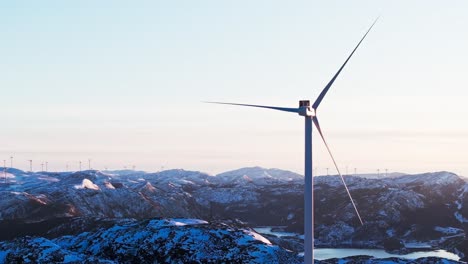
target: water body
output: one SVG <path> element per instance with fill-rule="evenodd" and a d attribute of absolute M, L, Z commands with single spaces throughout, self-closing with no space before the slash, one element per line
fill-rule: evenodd
<path fill-rule="evenodd" d="M 274 227 L 255 227 L 254 229 L 257 233 L 264 234 L 274 235 L 278 237 L 291 236 L 297 236 L 298 234 L 290 232 L 274 231 L 272 231 L 272 228 Z"/>
<path fill-rule="evenodd" d="M 438 257 L 457 261 L 461 258 L 453 253 L 443 250 L 422 251 L 418 251 L 403 255 L 392 254 L 388 253 L 381 249 L 363 249 L 341 248 L 315 248 L 314 251 L 314 259 L 321 260 L 333 258 L 342 258 L 351 256 L 364 255 L 372 256 L 378 258 L 385 258 L 394 257 L 406 259 L 415 259 L 425 257 Z M 298 236 L 298 234 L 290 232 L 284 232 L 272 231 L 272 227 L 255 227 L 254 230 L 259 233 L 264 234 L 276 235 L 277 237 L 292 236 Z"/>
<path fill-rule="evenodd" d="M 415 259 L 425 257 L 438 257 L 457 261 L 461 258 L 457 256 L 457 255 L 447 251 L 443 250 L 423 251 L 417 252 L 413 252 L 409 254 L 403 255 L 390 254 L 380 249 L 360 249 L 338 248 L 319 248 L 314 250 L 314 259 L 321 260 L 333 258 L 342 258 L 351 256 L 362 255 L 367 255 L 372 256 L 378 258 L 385 258 L 394 257 L 406 259 Z"/>

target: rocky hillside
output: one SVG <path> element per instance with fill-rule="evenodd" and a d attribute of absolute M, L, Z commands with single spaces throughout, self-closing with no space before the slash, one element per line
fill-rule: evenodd
<path fill-rule="evenodd" d="M 48 239 L 43 237 L 25 237 L 6 242 L 0 242 L 0 262 L 9 263 L 167 263 L 300 263 L 302 259 L 295 254 L 270 243 L 267 239 L 250 229 L 224 223 L 209 223 L 203 220 L 191 219 L 167 219 L 139 221 L 126 219 L 108 228 L 95 228 L 95 230 L 72 235 L 63 236 Z"/>
<path fill-rule="evenodd" d="M 29 173 L 9 168 L 5 183 L 0 183 L 0 239 L 12 239 L 24 235 L 40 235 L 46 230 L 66 222 L 72 217 L 99 217 L 103 219 L 129 218 L 146 219 L 157 217 L 170 218 L 195 218 L 210 221 L 226 219 L 239 219 L 251 226 L 269 225 L 274 226 L 284 226 L 286 231 L 303 232 L 303 176 L 291 172 L 274 169 L 265 169 L 256 167 L 231 171 L 214 176 L 195 171 L 171 170 L 154 173 L 131 171 L 92 171 L 57 173 Z M 447 249 L 462 254 L 466 243 L 465 235 L 468 228 L 468 184 L 455 174 L 447 172 L 438 172 L 414 175 L 394 175 L 388 178 L 370 178 L 346 176 L 346 180 L 365 223 L 362 227 L 356 217 L 340 180 L 337 176 L 315 176 L 315 225 L 317 245 L 337 247 L 375 247 L 382 248 L 389 239 L 399 240 L 404 244 L 420 244 Z M 290 250 L 301 251 L 300 243 L 290 243 Z"/>
<path fill-rule="evenodd" d="M 67 221 L 50 228 L 40 237 L 27 236 L 7 241 L 0 242 L 0 263 L 37 263 L 41 264 L 64 263 L 76 264 L 81 263 L 104 263 L 108 264 L 127 263 L 272 263 L 286 264 L 303 263 L 303 259 L 300 255 L 273 244 L 268 239 L 237 221 L 209 222 L 196 219 L 156 219 L 146 220 L 124 219 L 76 218 L 68 218 Z M 417 263 L 454 264 L 460 262 L 436 258 L 422 258 L 411 260 L 395 258 L 379 259 L 368 256 L 354 256 L 341 259 L 334 258 L 320 261 L 316 260 L 316 264 L 360 263 L 377 264 L 404 264 Z M 63 232 L 74 233 L 73 235 L 56 235 Z"/>

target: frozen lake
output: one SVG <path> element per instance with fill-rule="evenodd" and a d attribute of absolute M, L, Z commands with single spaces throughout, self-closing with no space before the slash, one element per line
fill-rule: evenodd
<path fill-rule="evenodd" d="M 255 227 L 254 230 L 258 233 L 265 234 L 274 235 L 278 237 L 291 236 L 297 236 L 298 234 L 290 232 L 274 231 L 272 231 L 272 227 Z"/>
<path fill-rule="evenodd" d="M 403 255 L 390 254 L 380 249 L 360 249 L 338 248 L 318 248 L 314 250 L 314 258 L 318 260 L 322 260 L 332 258 L 342 258 L 350 256 L 361 255 L 367 255 L 379 258 L 384 258 L 395 257 L 409 259 L 415 259 L 423 257 L 437 257 L 449 259 L 458 261 L 460 258 L 455 254 L 448 252 L 444 250 L 422 251 L 418 252 L 413 252 L 409 254 Z"/>
<path fill-rule="evenodd" d="M 321 260 L 333 258 L 342 258 L 351 256 L 362 255 L 367 255 L 372 256 L 378 258 L 386 258 L 393 257 L 409 259 L 415 259 L 425 257 L 437 257 L 444 258 L 457 261 L 460 259 L 457 255 L 447 251 L 443 250 L 422 251 L 418 251 L 403 255 L 392 254 L 388 253 L 381 249 L 364 249 L 342 248 L 316 248 L 314 251 L 314 259 Z M 264 234 L 276 235 L 277 237 L 292 236 L 296 236 L 299 234 L 288 232 L 284 232 L 272 231 L 272 227 L 255 227 L 254 230 L 259 233 Z"/>

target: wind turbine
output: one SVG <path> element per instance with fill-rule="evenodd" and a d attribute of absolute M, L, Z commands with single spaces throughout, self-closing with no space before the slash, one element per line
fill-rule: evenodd
<path fill-rule="evenodd" d="M 313 223 L 313 193 L 312 162 L 312 124 L 313 122 L 321 137 L 346 190 L 361 225 L 363 225 L 363 222 L 343 177 L 340 171 L 324 136 L 317 117 L 317 110 L 324 97 L 345 66 L 377 21 L 378 17 L 370 27 L 358 43 L 351 53 L 337 72 L 321 92 L 311 107 L 309 100 L 303 100 L 299 101 L 299 107 L 295 108 L 249 104 L 237 103 L 215 102 L 205 102 L 208 103 L 241 106 L 263 108 L 299 114 L 299 115 L 304 117 L 305 121 L 305 167 L 304 208 L 304 263 L 308 264 L 314 262 L 313 245 L 314 234 Z"/>

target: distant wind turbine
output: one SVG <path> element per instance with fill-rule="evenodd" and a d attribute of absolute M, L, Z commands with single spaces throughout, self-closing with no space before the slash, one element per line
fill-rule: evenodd
<path fill-rule="evenodd" d="M 208 103 L 241 106 L 263 108 L 298 114 L 305 117 L 305 174 L 304 207 L 304 263 L 308 264 L 314 262 L 313 245 L 314 234 L 313 221 L 313 193 L 312 162 L 312 122 L 316 127 L 318 132 L 321 137 L 346 190 L 360 223 L 363 224 L 362 220 L 343 177 L 340 171 L 329 147 L 325 139 L 317 117 L 317 110 L 322 100 L 349 60 L 378 20 L 376 19 L 364 35 L 357 45 L 337 72 L 321 92 L 311 107 L 309 100 L 303 100 L 299 101 L 299 107 L 295 108 L 249 104 L 218 102 L 205 102 Z"/>
<path fill-rule="evenodd" d="M 10 168 L 13 168 L 13 156 L 10 156 Z"/>
<path fill-rule="evenodd" d="M 28 160 L 30 164 L 30 172 L 32 172 L 33 171 L 32 166 L 32 160 Z"/>

